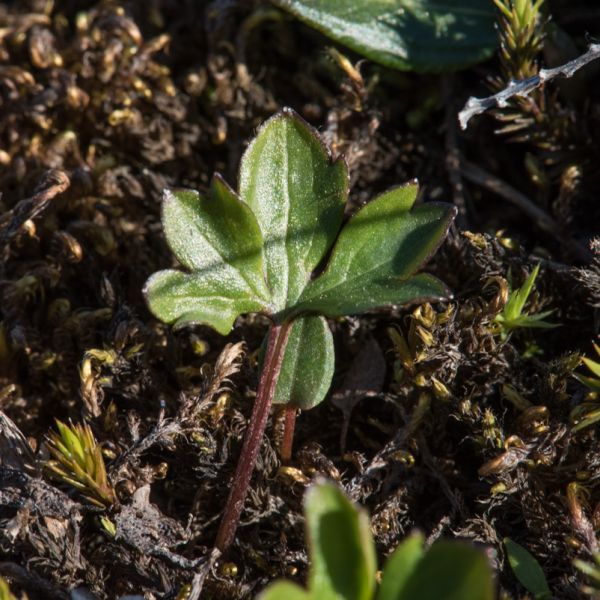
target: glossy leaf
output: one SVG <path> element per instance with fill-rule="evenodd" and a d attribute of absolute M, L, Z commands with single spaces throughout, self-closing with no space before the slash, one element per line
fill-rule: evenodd
<path fill-rule="evenodd" d="M 475 63 L 489 57 L 497 46 L 497 36 L 494 28 L 495 14 L 492 0 L 463 0 L 459 2 L 440 2 L 436 0 L 275 0 L 276 4 L 288 10 L 305 22 L 328 36 L 376 62 L 396 69 L 440 72 Z"/>
<path fill-rule="evenodd" d="M 276 307 L 280 310 L 295 303 L 316 267 L 332 244 L 341 224 L 348 188 L 348 174 L 345 162 L 341 158 L 334 161 L 314 130 L 292 111 L 285 109 L 264 124 L 242 158 L 240 177 L 240 195 L 255 214 L 266 242 L 264 250 L 267 277 Z"/>
<path fill-rule="evenodd" d="M 273 402 L 279 404 L 286 404 L 304 410 L 312 408 L 321 402 L 329 390 L 333 376 L 335 363 L 333 339 L 329 326 L 323 317 L 308 316 L 298 318 L 293 324 L 285 351 Z"/>
<path fill-rule="evenodd" d="M 417 533 L 412 535 L 401 543 L 386 561 L 382 577 L 381 585 L 378 592 L 377 600 L 396 600 L 401 597 L 402 591 L 413 574 L 425 554 L 423 546 L 424 542 L 424 538 L 422 534 Z"/>
<path fill-rule="evenodd" d="M 408 210 L 414 201 L 417 191 L 416 183 L 383 194 L 366 205 L 354 215 L 343 229 L 335 246 L 325 272 L 309 284 L 299 300 L 295 309 L 299 312 L 314 312 L 331 316 L 353 314 L 388 305 L 400 305 L 411 301 L 442 298 L 448 296 L 448 290 L 440 281 L 428 275 L 411 276 L 433 253 L 442 241 L 455 214 L 455 209 L 451 205 L 430 203 Z"/>
<path fill-rule="evenodd" d="M 427 552 L 396 598 L 398 600 L 441 600 L 493 600 L 494 596 L 493 582 L 490 568 L 484 554 L 470 545 L 457 542 L 437 541 Z"/>
<path fill-rule="evenodd" d="M 229 332 L 237 316 L 249 312 L 264 313 L 279 322 L 308 313 L 335 316 L 361 312 L 377 307 L 445 297 L 448 290 L 434 277 L 415 273 L 443 239 L 455 211 L 450 205 L 426 204 L 411 210 L 417 191 L 416 183 L 388 191 L 360 210 L 342 230 L 325 272 L 313 282 L 311 278 L 338 236 L 348 191 L 348 173 L 343 159 L 333 160 L 314 130 L 290 109 L 285 109 L 264 124 L 242 158 L 239 197 L 216 175 L 206 196 L 190 191 L 166 192 L 163 207 L 163 220 L 166 237 L 176 257 L 189 272 L 167 270 L 155 273 L 143 289 L 150 309 L 161 320 L 178 325 L 204 323 L 224 334 Z M 285 376 L 277 397 L 280 402 L 287 396 L 298 406 L 314 405 L 323 396 L 331 378 L 332 361 L 324 327 L 318 337 L 313 331 L 305 344 L 301 339 L 296 346 L 309 373 L 303 382 L 298 375 L 302 367 L 289 362 L 288 372 L 296 370 L 293 380 Z"/>
<path fill-rule="evenodd" d="M 163 222 L 167 239 L 175 255 L 184 266 L 191 270 L 189 274 L 174 270 L 158 271 L 147 281 L 144 291 L 150 310 L 160 319 L 178 326 L 193 323 L 206 323 L 225 335 L 229 332 L 237 315 L 248 312 L 261 312 L 269 310 L 269 292 L 264 279 L 262 261 L 263 239 L 257 222 L 252 212 L 219 177 L 214 177 L 209 194 L 205 197 L 190 190 L 166 192 L 163 204 Z"/>
<path fill-rule="evenodd" d="M 145 285 L 144 292 L 151 312 L 164 322 L 180 326 L 194 324 L 208 324 L 224 336 L 229 333 L 237 316 L 246 313 L 263 311 L 265 305 L 251 297 L 244 286 L 237 287 L 227 277 L 228 273 L 226 267 L 219 265 L 206 274 L 198 273 L 187 274 L 176 270 L 160 271 L 151 276 Z"/>
<path fill-rule="evenodd" d="M 529 551 L 509 538 L 505 538 L 504 543 L 509 563 L 515 575 L 524 588 L 532 594 L 535 600 L 544 600 L 552 597 L 544 572 L 538 562 Z"/>
<path fill-rule="evenodd" d="M 278 581 L 271 585 L 259 596 L 259 600 L 315 600 L 310 594 L 294 583 L 286 581 Z"/>
<path fill-rule="evenodd" d="M 309 588 L 313 597 L 325 600 L 329 598 L 340 600 L 371 600 L 374 591 L 376 563 L 375 550 L 368 517 L 364 511 L 355 507 L 333 483 L 321 483 L 310 488 L 305 497 L 305 508 L 311 558 L 312 562 L 309 577 Z"/>

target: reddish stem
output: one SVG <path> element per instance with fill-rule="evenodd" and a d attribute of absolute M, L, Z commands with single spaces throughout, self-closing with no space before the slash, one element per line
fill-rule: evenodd
<path fill-rule="evenodd" d="M 268 342 L 262 371 L 253 410 L 245 435 L 240 457 L 238 462 L 227 502 L 222 517 L 215 544 L 216 548 L 223 553 L 227 550 L 233 541 L 248 490 L 251 478 L 266 426 L 289 334 L 291 322 L 280 324 L 273 324 L 269 333 Z"/>
<path fill-rule="evenodd" d="M 284 426 L 283 437 L 280 448 L 281 459 L 284 464 L 290 464 L 292 457 L 292 452 L 294 432 L 297 413 L 297 409 L 293 407 L 285 407 L 284 420 Z"/>

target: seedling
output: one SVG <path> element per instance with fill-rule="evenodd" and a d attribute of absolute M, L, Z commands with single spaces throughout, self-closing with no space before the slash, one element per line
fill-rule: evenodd
<path fill-rule="evenodd" d="M 424 547 L 423 534 L 413 534 L 400 544 L 387 560 L 383 570 L 380 587 L 376 591 L 376 558 L 373 538 L 368 517 L 365 511 L 354 506 L 335 485 L 321 481 L 308 490 L 305 500 L 305 512 L 311 564 L 308 579 L 308 591 L 289 581 L 274 582 L 261 596 L 259 600 L 314 600 L 321 599 L 354 600 L 437 600 L 493 600 L 493 585 L 491 571 L 484 554 L 468 544 L 438 540 L 428 551 Z"/>
<path fill-rule="evenodd" d="M 239 196 L 216 174 L 205 197 L 193 191 L 166 191 L 163 206 L 163 225 L 170 248 L 188 272 L 167 269 L 151 276 L 143 290 L 150 309 L 157 317 L 176 326 L 203 323 L 226 335 L 240 314 L 262 313 L 271 319 L 257 395 L 215 546 L 223 552 L 232 542 L 272 403 L 283 403 L 287 407 L 284 458 L 289 458 L 296 409 L 308 409 L 322 401 L 330 386 L 334 362 L 333 340 L 325 318 L 359 313 L 380 307 L 447 297 L 448 290 L 436 277 L 415 273 L 440 245 L 456 212 L 449 204 L 427 203 L 413 208 L 417 193 L 416 182 L 387 191 L 361 208 L 340 231 L 348 190 L 348 170 L 343 158 L 333 159 L 313 129 L 291 110 L 286 108 L 264 124 L 242 158 L 239 181 Z M 324 269 L 322 263 L 334 244 Z"/>
<path fill-rule="evenodd" d="M 524 310 L 525 305 L 533 289 L 534 283 L 539 271 L 539 263 L 533 270 L 521 287 L 509 293 L 508 299 L 502 311 L 494 318 L 493 322 L 500 336 L 503 341 L 507 339 L 512 331 L 519 328 L 538 328 L 547 329 L 560 326 L 543 320 L 554 311 L 546 311 L 536 314 L 527 314 Z"/>
<path fill-rule="evenodd" d="M 51 432 L 48 437 L 48 448 L 54 459 L 47 462 L 46 467 L 55 477 L 80 491 L 89 502 L 101 508 L 105 508 L 115 503 L 116 499 L 114 491 L 108 480 L 101 450 L 88 424 L 73 424 L 69 425 L 56 420 L 58 432 Z"/>

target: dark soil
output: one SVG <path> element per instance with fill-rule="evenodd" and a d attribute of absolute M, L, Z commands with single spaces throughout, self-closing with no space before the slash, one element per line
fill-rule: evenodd
<path fill-rule="evenodd" d="M 580 598 L 582 578 L 571 564 L 574 558 L 591 559 L 600 520 L 600 453 L 595 425 L 573 434 L 571 414 L 588 390 L 572 376 L 577 352 L 589 355 L 600 325 L 600 261 L 591 242 L 600 232 L 600 91 L 597 66 L 592 65 L 567 84 L 541 91 L 545 118 L 528 120 L 518 133 L 498 133 L 500 113 L 478 117 L 461 133 L 455 116 L 469 95 L 488 95 L 491 78 L 500 76 L 498 59 L 445 77 L 393 72 L 366 61 L 361 67 L 366 86 L 355 86 L 325 50 L 330 41 L 265 3 L 236 0 L 119 2 L 25 0 L 0 5 L 0 409 L 7 416 L 0 430 L 0 574 L 31 598 L 67 598 L 70 590 L 82 586 L 101 599 L 136 593 L 148 598 L 180 598 L 212 546 L 257 386 L 257 355 L 268 324 L 262 318 L 244 317 L 226 339 L 203 326 L 174 331 L 150 316 L 140 291 L 150 273 L 175 264 L 160 228 L 160 201 L 165 187 L 182 186 L 205 190 L 214 171 L 233 184 L 242 152 L 259 124 L 283 106 L 291 106 L 322 133 L 335 152 L 345 154 L 352 174 L 351 210 L 391 185 L 419 178 L 423 198 L 455 202 L 460 212 L 455 228 L 428 268 L 452 288 L 454 300 L 431 307 L 413 307 L 331 322 L 338 354 L 333 399 L 298 417 L 293 466 L 282 470 L 276 450 L 282 421 L 275 411 L 266 436 L 234 547 L 207 576 L 202 598 L 252 598 L 278 576 L 303 581 L 307 567 L 301 500 L 308 482 L 321 474 L 338 481 L 352 498 L 370 509 L 380 561 L 415 527 L 432 539 L 442 536 L 469 539 L 488 548 L 502 589 L 516 599 L 522 592 L 507 566 L 501 541 L 506 535 L 528 548 L 542 564 L 556 598 Z M 117 491 L 119 503 L 104 513 L 40 467 L 48 457 L 45 440 L 57 419 L 89 422 L 105 453 L 109 478 Z M 505 279 L 517 287 L 540 259 L 542 266 L 529 312 L 551 309 L 555 330 L 520 330 L 504 343 L 489 324 L 502 305 Z M 600 12 L 593 1 L 549 2 L 552 17 L 581 52 L 600 29 Z M 516 190 L 547 214 L 552 231 L 510 202 Z M 346 421 L 338 407 L 353 389 L 371 389 Z M 408 339 L 413 364 L 403 364 L 395 346 L 399 331 Z M 513 188 L 503 196 L 491 191 L 496 177 Z M 101 515 L 117 526 L 113 537 L 101 526 Z M 21 430 L 35 454 L 31 458 L 14 428 Z M 519 118 L 519 108 L 503 113 L 509 120 Z M 559 49 L 559 63 L 571 58 Z M 366 343 L 376 351 L 359 353 Z"/>

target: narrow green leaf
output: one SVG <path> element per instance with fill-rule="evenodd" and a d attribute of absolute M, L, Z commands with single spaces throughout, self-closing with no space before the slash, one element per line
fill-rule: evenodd
<path fill-rule="evenodd" d="M 463 0 L 459 2 L 441 2 L 437 0 L 273 0 L 279 5 L 330 37 L 372 60 L 395 69 L 440 72 L 475 63 L 490 57 L 497 45 L 497 36 L 494 28 L 495 14 L 492 0 Z"/>
<path fill-rule="evenodd" d="M 484 554 L 468 544 L 445 541 L 438 541 L 431 547 L 401 590 L 400 594 L 396 596 L 397 600 L 463 600 L 494 600 L 494 589 L 491 570 Z"/>
<path fill-rule="evenodd" d="M 221 279 L 226 279 L 234 286 L 267 301 L 270 296 L 263 273 L 263 240 L 258 223 L 251 209 L 239 199 L 218 175 L 213 178 L 209 193 L 206 197 L 192 190 L 166 191 L 163 206 L 163 222 L 167 241 L 179 261 L 187 268 L 195 273 L 210 277 L 213 271 L 218 271 Z"/>
<path fill-rule="evenodd" d="M 297 585 L 291 582 L 285 581 L 277 581 L 271 585 L 259 596 L 259 600 L 311 600 L 312 596 L 307 592 Z"/>
<path fill-rule="evenodd" d="M 456 213 L 455 208 L 446 204 L 429 203 L 419 206 L 408 212 L 409 199 L 416 195 L 416 184 L 411 184 L 379 196 L 356 213 L 342 230 L 326 269 L 322 275 L 310 283 L 300 298 L 294 311 L 316 312 L 332 316 L 352 314 L 391 304 L 400 304 L 423 299 L 439 299 L 447 296 L 448 292 L 444 285 L 436 279 L 427 275 L 412 276 L 440 245 Z"/>
<path fill-rule="evenodd" d="M 551 597 L 552 595 L 543 571 L 538 562 L 530 552 L 520 545 L 509 538 L 505 538 L 504 543 L 509 563 L 516 577 L 526 590 L 533 594 L 535 600 L 543 600 Z"/>
<path fill-rule="evenodd" d="M 384 567 L 381 584 L 377 596 L 377 600 L 396 600 L 401 597 L 402 591 L 406 584 L 425 555 L 425 551 L 423 547 L 424 539 L 422 534 L 416 533 L 404 540 L 388 558 Z"/>
<path fill-rule="evenodd" d="M 598 377 L 600 377 L 600 363 L 587 358 L 588 357 L 582 357 L 582 361 L 588 368 L 592 373 Z"/>
<path fill-rule="evenodd" d="M 334 598 L 338 600 L 371 600 L 375 585 L 376 558 L 373 539 L 368 516 L 363 510 L 356 508 L 333 483 L 319 483 L 308 490 L 305 499 L 305 508 L 311 558 L 312 562 L 309 576 L 311 596 L 318 599 Z"/>
<path fill-rule="evenodd" d="M 504 316 L 506 320 L 514 320 L 520 316 L 523 310 L 527 300 L 533 288 L 540 267 L 538 263 L 521 287 L 511 293 L 503 311 Z"/>
<path fill-rule="evenodd" d="M 321 402 L 329 390 L 333 376 L 335 363 L 333 339 L 329 326 L 323 317 L 307 316 L 296 319 L 292 327 L 287 343 L 273 402 L 279 404 L 288 404 L 297 408 L 305 410 L 312 408 Z"/>
<path fill-rule="evenodd" d="M 147 281 L 143 291 L 151 312 L 162 321 L 180 326 L 191 324 L 208 324 L 223 335 L 229 333 L 237 316 L 244 313 L 264 311 L 264 305 L 249 295 L 246 285 L 238 279 L 228 279 L 229 270 L 225 264 L 212 268 L 209 272 L 188 274 L 174 270 L 166 270 L 155 273 Z"/>
<path fill-rule="evenodd" d="M 264 124 L 242 158 L 240 177 L 240 196 L 251 208 L 256 216 L 265 241 L 264 251 L 267 278 L 277 310 L 281 310 L 295 303 L 314 270 L 334 241 L 341 223 L 348 190 L 348 174 L 345 162 L 341 158 L 334 161 L 314 130 L 291 109 L 285 109 Z"/>

